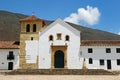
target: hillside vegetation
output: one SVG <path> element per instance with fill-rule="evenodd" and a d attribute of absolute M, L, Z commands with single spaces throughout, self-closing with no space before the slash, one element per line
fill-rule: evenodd
<path fill-rule="evenodd" d="M 10 41 L 14 40 L 15 41 L 19 41 L 20 33 L 20 25 L 19 20 L 23 18 L 27 17 L 27 15 L 15 13 L 10 12 L 6 11 L 0 11 L 0 41 L 6 40 L 4 41 Z M 81 31 L 81 37 L 82 35 L 81 39 L 84 40 L 120 40 L 120 36 L 116 34 L 110 33 L 108 32 L 95 29 L 93 29 L 89 28 L 74 24 L 70 23 L 67 23 L 69 24 L 80 31 Z M 54 21 L 51 21 L 45 20 L 46 25 L 48 25 Z"/>

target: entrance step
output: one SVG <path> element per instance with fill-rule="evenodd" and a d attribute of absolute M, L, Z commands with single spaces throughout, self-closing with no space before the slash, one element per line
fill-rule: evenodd
<path fill-rule="evenodd" d="M 10 72 L 5 72 L 5 74 L 14 75 L 116 75 L 118 74 L 114 72 L 114 74 L 112 71 L 108 71 L 100 69 L 17 69 L 19 70 L 15 70 Z"/>

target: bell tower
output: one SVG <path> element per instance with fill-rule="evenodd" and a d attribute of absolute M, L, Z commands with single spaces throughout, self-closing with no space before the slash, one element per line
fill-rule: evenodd
<path fill-rule="evenodd" d="M 42 29 L 43 27 L 44 29 L 45 22 L 43 20 L 39 19 L 34 15 L 27 17 L 23 19 L 20 19 L 21 28 L 20 37 L 20 69 L 38 69 L 38 56 L 35 64 L 30 63 L 32 64 L 29 63 L 28 65 L 26 62 L 26 49 L 25 51 L 26 47 L 26 43 L 25 42 L 29 40 L 32 40 L 30 41 L 34 40 L 38 40 L 39 38 L 39 33 Z"/>

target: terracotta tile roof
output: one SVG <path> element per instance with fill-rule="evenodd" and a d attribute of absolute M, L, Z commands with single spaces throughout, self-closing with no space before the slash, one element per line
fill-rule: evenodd
<path fill-rule="evenodd" d="M 81 46 L 120 46 L 120 40 L 82 40 L 81 42 Z"/>
<path fill-rule="evenodd" d="M 0 49 L 19 49 L 19 42 L 13 41 L 0 41 Z"/>
<path fill-rule="evenodd" d="M 20 23 L 22 21 L 44 21 L 38 18 L 34 15 L 31 16 L 29 16 L 23 19 L 20 19 Z"/>

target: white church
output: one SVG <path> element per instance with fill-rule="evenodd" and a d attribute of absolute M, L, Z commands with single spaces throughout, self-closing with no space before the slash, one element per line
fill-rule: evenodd
<path fill-rule="evenodd" d="M 14 70 L 15 69 L 95 69 L 114 70 L 120 70 L 120 40 L 81 40 L 81 33 L 83 33 L 79 30 L 78 30 L 64 21 L 60 19 L 55 20 L 54 22 L 47 26 L 46 26 L 44 21 L 42 20 L 37 18 L 37 17 L 33 15 L 26 18 L 20 20 L 21 25 L 20 40 L 20 44 L 17 43 L 19 42 L 13 41 L 1 41 L 0 44 L 0 69 Z"/>

